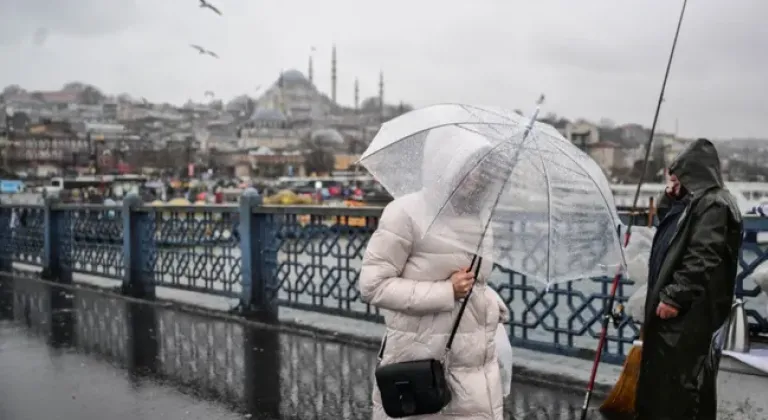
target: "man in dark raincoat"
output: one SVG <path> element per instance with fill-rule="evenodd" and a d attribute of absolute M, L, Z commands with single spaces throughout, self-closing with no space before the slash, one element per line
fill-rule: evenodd
<path fill-rule="evenodd" d="M 655 236 L 650 257 L 641 367 L 637 391 L 636 410 L 639 420 L 698 420 L 715 419 L 717 410 L 716 379 L 720 356 L 716 335 L 728 317 L 732 303 L 742 234 L 741 214 L 733 197 L 724 187 L 718 154 L 710 141 L 700 138 L 687 147 L 674 161 L 668 169 L 669 180 L 667 189 L 659 201 L 659 214 L 661 221 Z"/>

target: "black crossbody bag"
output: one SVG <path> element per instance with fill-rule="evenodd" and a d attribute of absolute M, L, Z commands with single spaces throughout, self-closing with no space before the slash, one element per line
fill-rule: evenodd
<path fill-rule="evenodd" d="M 434 414 L 438 412 L 451 402 L 452 395 L 447 383 L 445 372 L 445 362 L 451 347 L 473 289 L 472 287 L 463 301 L 453 325 L 449 338 L 446 344 L 442 360 L 430 359 L 410 361 L 377 366 L 375 373 L 376 383 L 381 395 L 381 402 L 385 412 L 390 418 L 400 418 L 418 415 Z M 475 279 L 477 279 L 482 259 L 474 255 L 469 270 L 474 266 Z M 380 364 L 386 345 L 386 335 L 378 356 Z"/>

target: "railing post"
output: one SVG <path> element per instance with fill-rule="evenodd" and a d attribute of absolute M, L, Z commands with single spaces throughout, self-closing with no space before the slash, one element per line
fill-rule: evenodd
<path fill-rule="evenodd" d="M 13 267 L 13 258 L 16 241 L 14 237 L 14 213 L 16 209 L 9 207 L 2 207 L 0 210 L 0 238 L 3 242 L 0 246 L 0 274 L 0 292 L 0 319 L 13 319 L 13 311 L 14 291 L 13 278 L 11 274 Z"/>
<path fill-rule="evenodd" d="M 122 291 L 124 295 L 145 299 L 155 299 L 154 262 L 154 257 L 158 251 L 154 238 L 154 231 L 152 223 L 152 214 L 136 210 L 143 205 L 141 198 L 135 193 L 130 193 L 124 198 L 122 215 L 123 219 L 123 238 L 124 272 Z"/>
<path fill-rule="evenodd" d="M 4 207 L 0 209 L 0 237 L 3 242 L 0 246 L 0 272 L 11 273 L 13 265 L 14 248 L 17 242 L 14 237 L 14 231 L 16 227 L 18 214 L 18 209 L 9 207 Z"/>
<path fill-rule="evenodd" d="M 258 318 L 267 321 L 277 321 L 278 311 L 276 285 L 276 279 L 273 273 L 274 261 L 269 260 L 275 258 L 270 251 L 269 247 L 275 240 L 268 235 L 274 234 L 270 228 L 271 219 L 268 214 L 253 213 L 254 208 L 261 206 L 263 200 L 255 189 L 249 188 L 244 191 L 240 199 L 239 216 L 239 228 L 241 255 L 242 286 L 240 300 L 240 306 L 245 315 Z"/>
<path fill-rule="evenodd" d="M 73 233 L 70 228 L 72 224 L 69 216 L 65 210 L 56 209 L 57 199 L 50 197 L 45 201 L 44 220 L 43 259 L 43 266 L 41 276 L 44 280 L 52 281 L 63 284 L 72 284 L 72 268 L 71 255 L 73 243 Z M 69 259 L 65 265 L 64 263 L 65 259 Z"/>

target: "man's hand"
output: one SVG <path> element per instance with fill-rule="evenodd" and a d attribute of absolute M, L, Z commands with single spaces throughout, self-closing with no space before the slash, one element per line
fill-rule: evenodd
<path fill-rule="evenodd" d="M 680 189 L 681 185 L 679 180 L 675 174 L 669 174 L 667 170 L 665 170 L 667 180 L 665 188 L 665 193 L 670 197 L 677 197 L 680 193 Z"/>
<path fill-rule="evenodd" d="M 662 319 L 668 319 L 676 317 L 678 314 L 678 310 L 672 306 L 662 302 L 658 306 L 655 313 Z"/>

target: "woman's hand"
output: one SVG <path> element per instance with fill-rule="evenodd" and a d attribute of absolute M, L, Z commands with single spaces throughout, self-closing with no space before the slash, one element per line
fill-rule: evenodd
<path fill-rule="evenodd" d="M 463 269 L 452 274 L 450 278 L 453 286 L 454 296 L 456 300 L 466 297 L 475 281 L 474 274 L 467 269 Z"/>

